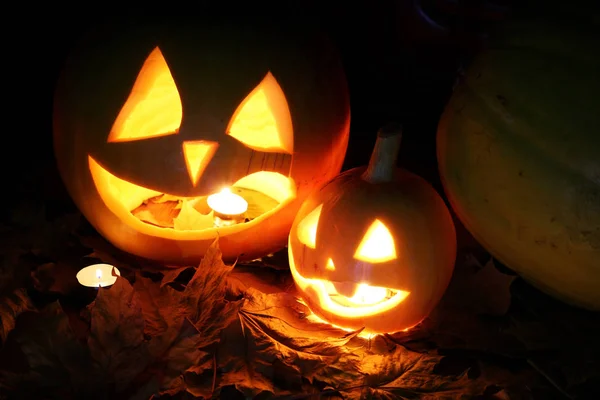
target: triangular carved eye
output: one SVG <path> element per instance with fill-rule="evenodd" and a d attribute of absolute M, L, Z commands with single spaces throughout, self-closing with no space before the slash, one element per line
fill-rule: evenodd
<path fill-rule="evenodd" d="M 394 239 L 389 230 L 380 220 L 376 219 L 370 226 L 365 234 L 354 255 L 354 258 L 358 260 L 374 263 L 379 263 L 389 261 L 397 258 Z"/>
<path fill-rule="evenodd" d="M 121 142 L 139 140 L 178 133 L 182 120 L 182 106 L 180 96 L 169 68 L 159 48 L 157 46 L 147 58 L 142 67 L 127 100 L 117 116 L 109 135 L 108 142 Z"/>
<path fill-rule="evenodd" d="M 272 74 L 268 72 L 264 78 L 241 103 L 236 110 L 227 129 L 227 133 L 251 149 L 266 152 L 293 153 L 293 133 L 291 116 L 287 101 L 282 89 Z"/>
<path fill-rule="evenodd" d="M 314 249 L 316 246 L 316 242 L 317 228 L 323 205 L 322 203 L 312 211 L 298 224 L 297 229 L 297 236 L 299 241 L 303 244 L 310 248 Z"/>

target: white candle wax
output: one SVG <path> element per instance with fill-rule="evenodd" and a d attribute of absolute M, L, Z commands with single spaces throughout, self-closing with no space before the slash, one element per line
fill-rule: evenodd
<path fill-rule="evenodd" d="M 248 208 L 248 203 L 242 197 L 231 192 L 229 188 L 224 188 L 221 192 L 208 196 L 207 201 L 210 208 L 217 213 L 229 216 L 235 216 L 244 214 Z"/>
<path fill-rule="evenodd" d="M 116 277 L 111 274 L 114 267 L 115 274 L 120 276 L 120 271 L 115 267 L 109 264 L 94 264 L 82 269 L 77 273 L 76 278 L 81 285 L 89 287 L 107 287 L 113 285 L 116 281 Z"/>

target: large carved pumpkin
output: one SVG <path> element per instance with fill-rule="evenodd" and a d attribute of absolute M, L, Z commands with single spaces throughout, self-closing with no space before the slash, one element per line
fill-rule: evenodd
<path fill-rule="evenodd" d="M 345 77 L 340 63 L 329 43 L 317 34 L 255 26 L 251 23 L 210 24 L 205 21 L 179 22 L 175 24 L 119 26 L 105 27 L 88 36 L 67 61 L 56 91 L 54 114 L 54 143 L 59 169 L 68 191 L 84 215 L 101 234 L 119 248 L 140 256 L 175 264 L 197 262 L 217 236 L 225 259 L 252 259 L 283 247 L 295 214 L 303 200 L 311 190 L 339 173 L 346 152 L 349 130 L 349 102 Z M 224 188 L 243 197 L 249 205 L 244 220 L 236 225 L 215 227 L 213 213 L 206 198 Z"/>
<path fill-rule="evenodd" d="M 400 141 L 400 131 L 391 125 L 380 131 L 368 168 L 360 167 L 346 171 L 309 196 L 298 213 L 290 233 L 288 250 L 291 272 L 301 296 L 316 315 L 337 326 L 352 329 L 364 328 L 366 333 L 385 333 L 405 330 L 419 323 L 437 305 L 448 285 L 453 271 L 456 254 L 456 238 L 454 226 L 448 209 L 436 191 L 423 179 L 407 171 L 395 167 L 396 155 Z"/>
<path fill-rule="evenodd" d="M 599 24 L 548 21 L 516 23 L 508 31 L 503 41 L 493 46 L 476 59 L 455 91 L 440 121 L 437 140 L 439 165 L 443 183 L 452 207 L 468 229 L 493 255 L 539 288 L 567 302 L 600 311 L 600 77 L 600 53 L 596 50 L 600 39 Z"/>

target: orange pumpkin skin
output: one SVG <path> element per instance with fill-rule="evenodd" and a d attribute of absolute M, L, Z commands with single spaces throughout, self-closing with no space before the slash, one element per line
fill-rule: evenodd
<path fill-rule="evenodd" d="M 341 64 L 330 44 L 319 35 L 273 34 L 240 24 L 221 27 L 203 23 L 181 24 L 175 26 L 151 25 L 124 27 L 113 27 L 89 36 L 74 52 L 66 64 L 57 86 L 54 105 L 54 146 L 59 170 L 69 193 L 82 213 L 101 235 L 117 247 L 130 253 L 169 264 L 189 264 L 198 262 L 217 236 L 225 260 L 244 260 L 257 258 L 283 247 L 294 217 L 304 198 L 314 189 L 340 172 L 347 147 L 350 117 L 347 85 Z M 97 170 L 106 171 L 128 182 L 166 194 L 190 197 L 211 195 L 248 173 L 278 168 L 285 156 L 288 164 L 285 173 L 294 189 L 277 208 L 245 223 L 217 229 L 181 230 L 152 226 L 132 217 L 130 210 L 111 198 L 109 185 L 99 193 Z M 109 143 L 108 138 L 150 54 L 162 54 L 177 89 L 183 116 L 177 134 Z M 248 150 L 247 145 L 227 135 L 234 113 L 254 90 L 258 89 L 268 74 L 274 78 L 287 103 L 293 134 L 293 150 L 286 154 Z M 217 143 L 218 147 L 196 185 L 192 184 L 184 160 L 183 141 Z M 266 167 L 257 161 L 256 153 L 270 161 Z M 171 104 L 162 104 L 153 110 L 159 114 Z"/>
<path fill-rule="evenodd" d="M 353 330 L 363 328 L 366 333 L 388 333 L 409 329 L 426 317 L 441 299 L 450 281 L 456 257 L 456 233 L 450 214 L 444 202 L 431 185 L 421 178 L 405 170 L 393 169 L 391 179 L 374 183 L 365 179 L 367 168 L 360 167 L 342 173 L 308 198 L 300 209 L 290 232 L 288 249 L 291 271 L 302 298 L 316 315 L 335 325 Z M 336 288 L 350 288 L 347 297 L 351 297 L 353 284 L 365 283 L 371 286 L 390 289 L 403 294 L 391 307 L 385 306 L 378 312 L 351 311 L 334 305 L 321 291 L 319 282 L 336 282 Z M 386 243 L 394 246 L 390 256 L 380 262 L 357 260 L 358 246 L 367 240 L 369 228 L 375 224 L 381 228 L 378 235 L 369 236 L 378 251 L 385 251 Z M 314 210 L 320 210 L 316 223 L 311 227 L 317 231 L 312 244 L 302 240 L 303 221 L 308 221 Z"/>

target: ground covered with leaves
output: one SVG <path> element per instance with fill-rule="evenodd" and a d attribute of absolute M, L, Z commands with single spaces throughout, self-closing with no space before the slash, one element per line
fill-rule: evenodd
<path fill-rule="evenodd" d="M 78 213 L 49 217 L 43 207 L 22 206 L 0 225 L 0 341 L 0 399 L 172 399 L 215 398 L 303 399 L 320 398 L 366 399 L 600 399 L 600 315 L 566 306 L 535 290 L 474 246 L 462 246 L 453 280 L 442 302 L 426 320 L 409 332 L 365 338 L 357 332 L 342 331 L 309 318 L 310 312 L 296 296 L 288 270 L 286 250 L 245 265 L 227 266 L 221 260 L 217 242 L 200 265 L 170 269 L 121 253 L 98 236 Z M 111 288 L 93 289 L 80 287 L 75 278 L 78 269 L 98 261 L 110 263 L 120 269 L 122 276 Z"/>

